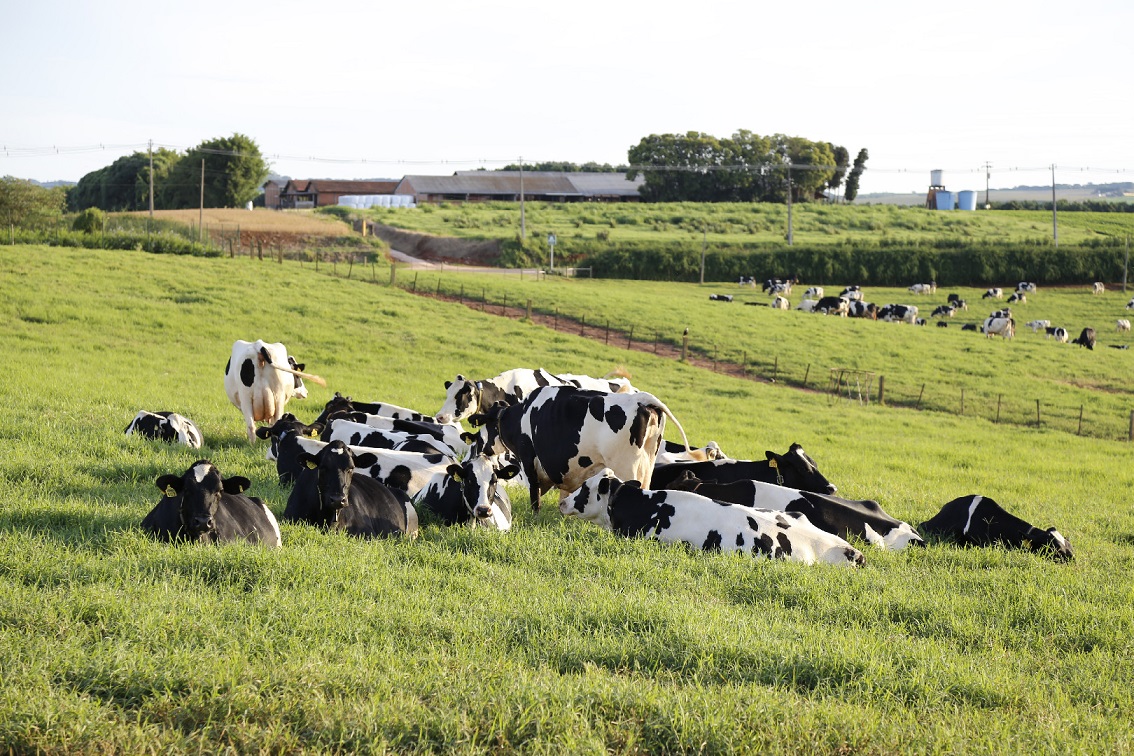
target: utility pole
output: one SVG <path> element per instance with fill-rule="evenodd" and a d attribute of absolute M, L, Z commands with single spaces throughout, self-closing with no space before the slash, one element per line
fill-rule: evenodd
<path fill-rule="evenodd" d="M 201 165 L 200 192 L 199 228 L 198 226 L 198 242 L 200 243 L 203 237 L 203 214 L 204 192 L 205 164 L 204 158 L 202 156 Z"/>
<path fill-rule="evenodd" d="M 986 172 L 986 196 L 985 209 L 990 210 L 991 208 L 989 196 L 989 183 L 990 177 L 991 163 L 987 161 L 984 165 Z"/>
<path fill-rule="evenodd" d="M 151 229 L 153 221 L 154 209 L 154 184 L 153 169 L 152 138 L 148 143 L 149 165 L 149 218 L 147 224 L 147 250 L 152 250 L 150 239 Z"/>
<path fill-rule="evenodd" d="M 526 240 L 525 209 L 524 188 L 523 165 L 522 155 L 519 159 L 519 173 L 520 195 L 520 209 L 521 231 L 521 240 Z"/>
<path fill-rule="evenodd" d="M 707 238 L 707 231 L 705 226 L 703 224 L 703 242 L 701 258 L 700 273 L 700 285 L 704 285 L 705 258 L 706 256 Z"/>
<path fill-rule="evenodd" d="M 787 194 L 787 218 L 788 222 L 787 239 L 788 246 L 793 246 L 792 200 L 792 191 L 791 164 L 790 159 L 787 164 L 788 189 Z"/>
<path fill-rule="evenodd" d="M 1055 164 L 1052 164 L 1051 168 L 1052 174 L 1052 198 L 1053 206 L 1052 210 L 1053 214 L 1053 238 L 1055 249 L 1058 249 L 1058 235 L 1057 216 L 1056 201 Z"/>
<path fill-rule="evenodd" d="M 1124 263 L 1123 286 L 1123 293 L 1127 293 L 1127 281 L 1129 262 L 1129 235 L 1127 235 L 1125 241 L 1125 258 Z"/>

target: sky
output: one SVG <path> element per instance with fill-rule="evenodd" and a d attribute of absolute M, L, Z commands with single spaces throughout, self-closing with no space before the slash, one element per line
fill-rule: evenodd
<path fill-rule="evenodd" d="M 1129 87 L 1134 1 L 1102 0 L 1079 4 L 1044 0 L 803 2 L 583 0 L 555 3 L 484 0 L 276 2 L 0 0 L 5 35 L 0 57 L 0 177 L 74 181 L 150 144 L 180 150 L 240 132 L 255 141 L 275 173 L 296 178 L 396 178 L 542 161 L 626 163 L 628 150 L 650 134 L 700 132 L 724 139 L 743 129 L 762 135 L 780 133 L 870 151 L 859 192 L 926 192 L 932 170 L 943 170 L 945 187 L 956 190 L 1038 185 L 1063 184 L 1134 181 L 1134 103 Z"/>

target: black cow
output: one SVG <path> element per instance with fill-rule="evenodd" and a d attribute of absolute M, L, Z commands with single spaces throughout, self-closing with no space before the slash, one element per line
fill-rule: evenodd
<path fill-rule="evenodd" d="M 825 531 L 846 539 L 853 535 L 881 548 L 900 550 L 911 544 L 924 545 L 924 541 L 910 525 L 890 516 L 874 500 L 852 500 L 750 480 L 727 483 L 704 482 L 687 472 L 670 486 L 672 490 L 689 490 L 714 500 L 762 509 L 801 513 L 813 524 Z"/>
<path fill-rule="evenodd" d="M 997 543 L 1013 548 L 1025 548 L 1035 552 L 1042 552 L 1059 561 L 1073 560 L 1073 553 L 1069 541 L 1054 528 L 1043 530 L 1034 527 L 1023 520 L 1008 513 L 996 501 L 981 495 L 967 495 L 955 499 L 945 504 L 938 514 L 917 526 L 922 533 L 949 539 L 963 545 L 987 546 Z"/>
<path fill-rule="evenodd" d="M 835 296 L 824 296 L 817 301 L 812 309 L 813 312 L 846 316 L 849 310 L 849 300 L 843 297 Z"/>
<path fill-rule="evenodd" d="M 289 497 L 283 516 L 284 521 L 305 522 L 362 537 L 398 535 L 417 536 L 418 518 L 407 494 L 363 475 L 354 475 L 356 467 L 368 467 L 377 463 L 377 457 L 368 451 L 356 455 L 343 443 L 334 441 L 315 454 L 300 451 L 298 458 L 306 467 L 301 473 Z"/>
<path fill-rule="evenodd" d="M 701 480 L 725 483 L 742 480 L 755 480 L 823 494 L 834 494 L 838 490 L 819 471 L 815 463 L 798 443 L 793 443 L 785 454 L 781 455 L 766 450 L 766 459 L 757 461 L 724 459 L 701 462 L 679 462 L 654 466 L 651 486 L 656 489 L 667 489 L 687 471 Z"/>
<path fill-rule="evenodd" d="M 244 495 L 250 484 L 248 479 L 243 477 L 223 478 L 219 470 L 208 460 L 198 460 L 182 475 L 165 474 L 156 479 L 156 486 L 167 495 L 143 519 L 141 527 L 163 541 L 184 540 L 200 542 L 221 542 L 244 541 L 278 547 L 282 541 L 276 518 L 261 499 Z"/>
<path fill-rule="evenodd" d="M 962 325 L 961 330 L 966 331 L 979 331 L 980 327 L 974 323 L 970 323 Z"/>
<path fill-rule="evenodd" d="M 202 436 L 196 425 L 190 420 L 177 413 L 167 411 L 151 412 L 141 409 L 125 430 L 125 435 L 137 434 L 148 438 L 172 443 L 176 442 L 195 448 L 202 447 Z"/>
<path fill-rule="evenodd" d="M 1080 336 L 1070 342 L 1087 348 L 1093 351 L 1096 341 L 1095 329 L 1087 327 L 1082 329 Z"/>

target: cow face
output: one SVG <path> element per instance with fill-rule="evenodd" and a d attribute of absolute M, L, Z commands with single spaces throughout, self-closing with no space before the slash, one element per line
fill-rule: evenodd
<path fill-rule="evenodd" d="M 378 463 L 377 456 L 369 452 L 356 455 L 341 441 L 333 441 L 315 455 L 302 451 L 296 456 L 300 463 L 315 471 L 320 513 L 327 523 L 337 523 L 340 510 L 349 505 L 351 483 L 356 467 L 370 467 Z"/>
<path fill-rule="evenodd" d="M 508 530 L 511 526 L 511 504 L 507 494 L 499 484 L 500 481 L 509 480 L 519 473 L 519 469 L 516 465 L 508 464 L 497 470 L 488 458 L 483 456 L 476 456 L 460 464 L 450 465 L 447 469 L 447 474 L 460 484 L 462 498 L 471 517 L 470 523 L 474 526 L 479 525 L 499 530 Z"/>
<path fill-rule="evenodd" d="M 619 488 L 623 484 L 610 468 L 604 468 L 582 484 L 579 489 L 561 500 L 559 507 L 561 514 L 568 517 L 575 517 L 592 522 L 607 530 L 612 529 L 609 513 L 609 504 Z"/>
<path fill-rule="evenodd" d="M 446 399 L 435 417 L 436 422 L 444 424 L 452 423 L 467 418 L 479 408 L 480 390 L 476 383 L 465 378 L 458 374 L 453 382 L 445 381 L 446 392 Z"/>
<path fill-rule="evenodd" d="M 293 375 L 293 396 L 300 399 L 305 399 L 309 396 L 302 379 L 299 375 Z M 305 367 L 305 363 L 297 363 L 293 356 L 288 355 L 288 363 L 292 370 L 303 371 Z"/>
<path fill-rule="evenodd" d="M 838 491 L 836 486 L 830 483 L 819 471 L 816 464 L 804 451 L 798 443 L 792 443 L 787 454 L 779 455 L 767 450 L 766 455 L 770 466 L 777 470 L 777 484 L 792 488 L 819 493 L 834 494 Z"/>
<path fill-rule="evenodd" d="M 1046 530 L 1033 529 L 1030 533 L 1030 543 L 1032 551 L 1044 552 L 1057 561 L 1071 561 L 1074 557 L 1070 542 L 1053 527 Z"/>
<path fill-rule="evenodd" d="M 318 438 L 323 429 L 323 424 L 317 421 L 309 425 L 302 423 L 293 413 L 285 413 L 278 421 L 271 426 L 261 426 L 256 429 L 255 436 L 261 439 L 270 439 L 270 444 L 266 456 L 266 460 L 273 461 L 278 459 L 280 443 L 286 436 L 291 435 Z"/>
<path fill-rule="evenodd" d="M 181 532 L 194 541 L 216 541 L 217 537 L 215 516 L 221 502 L 222 494 L 240 494 L 250 486 L 249 479 L 242 477 L 223 479 L 218 469 L 207 460 L 198 460 L 181 477 L 170 474 L 159 477 L 156 481 L 157 487 L 170 497 L 180 497 L 179 507 Z"/>

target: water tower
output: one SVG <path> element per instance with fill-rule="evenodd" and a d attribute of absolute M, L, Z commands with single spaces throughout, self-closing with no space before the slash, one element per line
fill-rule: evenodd
<path fill-rule="evenodd" d="M 925 207 L 931 209 L 952 210 L 954 199 L 952 192 L 946 191 L 943 182 L 943 170 L 938 169 L 936 170 L 931 170 L 931 182 L 928 190 Z"/>

